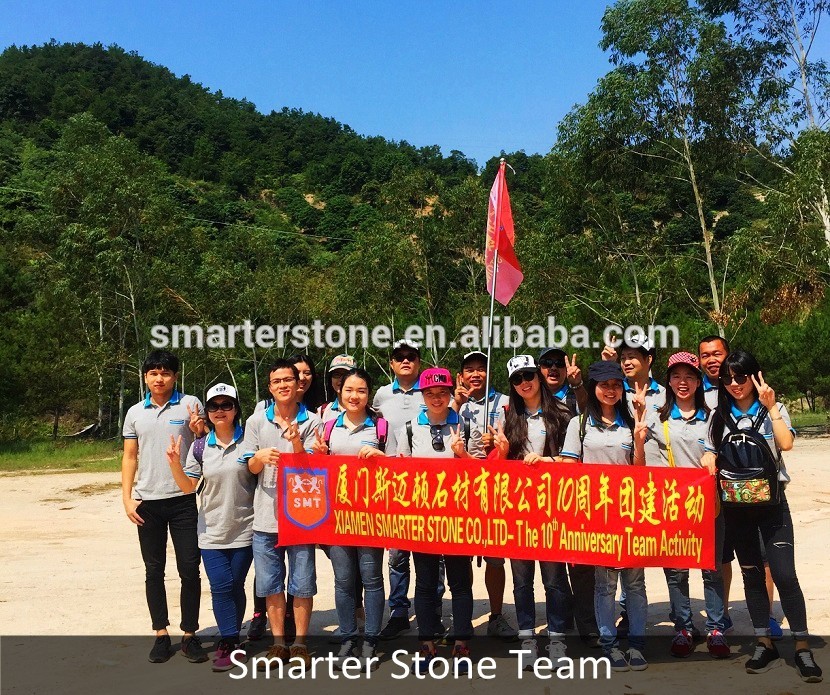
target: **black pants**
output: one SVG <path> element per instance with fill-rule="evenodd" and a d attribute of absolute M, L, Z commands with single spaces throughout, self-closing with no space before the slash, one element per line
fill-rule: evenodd
<path fill-rule="evenodd" d="M 165 629 L 169 624 L 167 600 L 164 582 L 168 528 L 174 547 L 178 572 L 181 582 L 180 600 L 182 617 L 180 628 L 185 632 L 195 632 L 198 628 L 201 587 L 199 570 L 200 556 L 198 547 L 196 494 L 189 494 L 166 499 L 142 501 L 137 510 L 138 515 L 144 520 L 144 524 L 137 527 L 140 546 L 146 574 L 146 596 L 154 630 Z"/>
<path fill-rule="evenodd" d="M 773 581 L 778 589 L 781 605 L 794 637 L 804 639 L 808 635 L 805 602 L 795 569 L 793 524 L 787 502 L 784 498 L 780 505 L 753 509 L 738 509 L 731 507 L 723 507 L 727 543 L 733 544 L 742 572 L 747 605 L 756 635 L 766 635 L 769 625 L 770 605 L 765 583 L 764 559 L 758 538 L 760 534 Z"/>
<path fill-rule="evenodd" d="M 420 641 L 429 641 L 434 639 L 440 620 L 440 565 L 441 555 L 412 552 L 412 558 L 415 566 L 416 582 L 414 601 Z M 468 641 L 473 635 L 472 621 L 473 605 L 472 582 L 472 557 L 466 556 L 443 555 L 446 574 L 452 596 L 453 635 L 456 640 Z"/>
<path fill-rule="evenodd" d="M 569 564 L 567 565 L 573 597 L 572 612 L 576 629 L 582 637 L 599 634 L 594 606 L 595 567 L 591 565 Z"/>

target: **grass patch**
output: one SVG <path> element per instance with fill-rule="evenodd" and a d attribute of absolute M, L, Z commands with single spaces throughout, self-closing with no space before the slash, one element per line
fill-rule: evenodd
<path fill-rule="evenodd" d="M 121 454 L 121 440 L 97 441 L 50 441 L 21 441 L 0 444 L 0 471 L 59 470 L 91 472 L 114 471 L 120 470 Z"/>
<path fill-rule="evenodd" d="M 817 410 L 816 412 L 807 411 L 795 413 L 791 415 L 794 428 L 797 430 L 801 427 L 807 427 L 821 425 L 827 425 L 830 414 L 826 411 Z"/>

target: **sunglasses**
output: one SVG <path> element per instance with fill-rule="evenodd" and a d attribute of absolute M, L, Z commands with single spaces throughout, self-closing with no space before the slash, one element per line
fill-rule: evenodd
<path fill-rule="evenodd" d="M 400 353 L 392 357 L 393 361 L 400 362 L 408 361 L 410 362 L 414 362 L 419 359 L 418 353 L 411 352 L 409 353 Z"/>
<path fill-rule="evenodd" d="M 553 367 L 558 368 L 565 368 L 566 364 L 564 358 L 544 358 L 539 361 L 539 366 L 545 368 L 549 368 Z"/>
<path fill-rule="evenodd" d="M 721 377 L 721 380 L 724 385 L 729 385 L 733 383 L 737 385 L 743 385 L 748 381 L 749 377 L 746 375 L 729 375 L 725 377 Z"/>
<path fill-rule="evenodd" d="M 523 372 L 515 373 L 509 377 L 509 381 L 513 386 L 517 386 L 523 382 L 530 382 L 534 379 L 536 375 L 536 371 L 525 371 Z"/>
<path fill-rule="evenodd" d="M 441 431 L 443 426 L 437 425 L 430 425 L 430 434 L 432 438 L 432 447 L 435 452 L 443 452 L 445 448 L 444 440 Z"/>
<path fill-rule="evenodd" d="M 219 403 L 213 402 L 208 403 L 205 407 L 207 412 L 216 412 L 218 411 L 229 412 L 235 409 L 235 403 L 232 401 L 224 401 Z"/>

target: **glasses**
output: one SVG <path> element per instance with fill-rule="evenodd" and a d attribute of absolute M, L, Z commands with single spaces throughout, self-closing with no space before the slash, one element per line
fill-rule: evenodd
<path fill-rule="evenodd" d="M 413 363 L 419 359 L 418 353 L 410 352 L 408 353 L 400 353 L 392 357 L 393 361 L 400 362 L 408 361 Z"/>
<path fill-rule="evenodd" d="M 737 385 L 742 385 L 746 383 L 749 377 L 746 375 L 731 375 L 724 377 L 720 377 L 723 384 L 728 386 L 733 383 Z"/>
<path fill-rule="evenodd" d="M 280 379 L 271 379 L 268 384 L 272 386 L 277 386 L 284 383 L 292 383 L 296 381 L 296 378 L 292 376 L 293 377 L 288 377 Z"/>
<path fill-rule="evenodd" d="M 530 382 L 536 377 L 536 372 L 532 371 L 525 371 L 523 372 L 515 373 L 509 377 L 509 381 L 513 386 L 517 386 L 523 382 Z"/>
<path fill-rule="evenodd" d="M 212 402 L 208 403 L 205 407 L 207 412 L 216 412 L 218 411 L 229 412 L 235 409 L 235 403 L 232 401 L 224 401 L 222 402 Z"/>
<path fill-rule="evenodd" d="M 430 434 L 432 438 L 432 449 L 437 452 L 442 452 L 445 450 L 445 446 L 442 431 L 442 426 L 438 425 L 430 425 Z"/>
<path fill-rule="evenodd" d="M 549 368 L 553 367 L 558 368 L 565 368 L 566 364 L 564 358 L 544 358 L 539 361 L 539 366 L 545 368 Z"/>

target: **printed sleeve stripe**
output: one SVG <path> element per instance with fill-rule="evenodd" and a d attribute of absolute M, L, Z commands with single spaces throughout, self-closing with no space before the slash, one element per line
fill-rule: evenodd
<path fill-rule="evenodd" d="M 560 452 L 560 456 L 571 458 L 578 459 L 580 458 L 578 453 L 563 450 L 563 451 Z"/>
<path fill-rule="evenodd" d="M 129 434 L 131 435 L 123 435 L 123 438 L 126 439 L 138 439 L 137 435 Z"/>
<path fill-rule="evenodd" d="M 202 476 L 199 474 L 192 473 L 185 471 L 185 475 L 190 478 L 194 479 L 198 479 Z"/>

